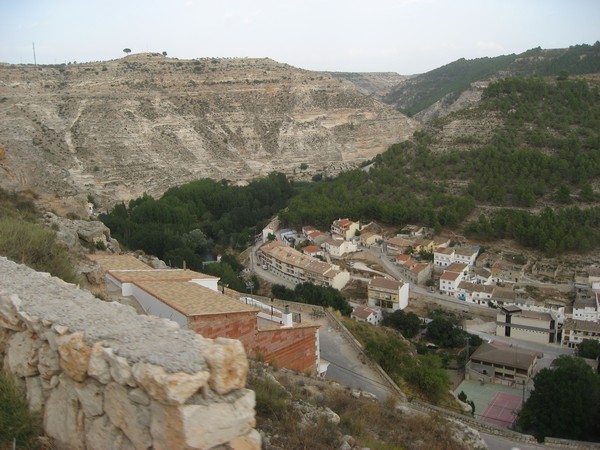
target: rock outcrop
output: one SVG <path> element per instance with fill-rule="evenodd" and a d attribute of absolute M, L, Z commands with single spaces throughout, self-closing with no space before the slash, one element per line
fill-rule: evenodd
<path fill-rule="evenodd" d="M 56 193 L 60 195 L 91 194 L 104 206 L 148 193 L 156 196 L 170 187 L 203 177 L 241 182 L 275 171 L 306 179 L 317 173 L 334 175 L 382 152 L 389 146 L 411 136 L 420 124 L 377 100 L 361 93 L 352 84 L 338 80 L 325 73 L 306 71 L 265 59 L 210 59 L 182 60 L 166 58 L 161 55 L 141 54 L 107 62 L 46 66 L 0 65 L 0 106 L 4 119 L 0 124 L 1 166 L 7 175 L 0 178 L 0 187 Z"/>

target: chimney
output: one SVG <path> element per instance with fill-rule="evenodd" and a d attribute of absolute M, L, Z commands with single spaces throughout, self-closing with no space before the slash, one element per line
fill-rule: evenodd
<path fill-rule="evenodd" d="M 285 305 L 284 311 L 282 315 L 282 326 L 286 328 L 290 328 L 293 327 L 293 316 L 289 309 L 289 305 Z"/>

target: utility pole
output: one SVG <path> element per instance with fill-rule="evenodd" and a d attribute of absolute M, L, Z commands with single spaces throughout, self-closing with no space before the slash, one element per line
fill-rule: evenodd
<path fill-rule="evenodd" d="M 466 345 L 465 364 L 465 376 L 466 374 L 468 361 L 469 359 L 469 346 L 470 338 L 468 335 L 466 338 L 465 336 Z"/>
<path fill-rule="evenodd" d="M 32 42 L 33 53 L 34 61 L 34 66 L 37 66 L 36 59 L 35 48 L 35 44 L 36 43 Z"/>

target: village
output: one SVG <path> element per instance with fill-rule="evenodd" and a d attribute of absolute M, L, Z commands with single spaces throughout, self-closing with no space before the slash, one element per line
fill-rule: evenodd
<path fill-rule="evenodd" d="M 520 254 L 492 252 L 462 239 L 435 239 L 427 228 L 410 225 L 393 234 L 374 223 L 363 225 L 346 218 L 333 221 L 330 229 L 323 231 L 308 225 L 297 231 L 280 227 L 277 219 L 272 220 L 245 255 L 246 275 L 254 274 L 271 285 L 280 284 L 291 288 L 305 282 L 342 291 L 353 287 L 351 319 L 379 326 L 385 316 L 398 311 L 413 311 L 426 323 L 428 309 L 435 308 L 457 312 L 464 320 L 465 329 L 482 337 L 483 343 L 471 353 L 464 370 L 453 385 L 455 395 L 465 392 L 484 421 L 505 428 L 514 422 L 514 413 L 529 396 L 533 376 L 561 354 L 571 354 L 584 339 L 600 340 L 600 267 L 590 265 L 586 271 L 565 275 L 560 268 L 533 264 Z M 151 265 L 131 255 L 96 253 L 87 257 L 101 267 L 106 288 L 112 298 L 132 305 L 141 313 L 169 319 L 208 338 L 240 339 L 248 356 L 299 372 L 337 380 L 366 395 L 383 400 L 391 393 L 404 395 L 376 363 L 364 364 L 364 354 L 332 312 L 324 308 L 262 295 L 240 293 L 221 283 L 219 278 L 186 269 L 172 269 L 164 265 Z M 487 413 L 498 395 L 507 406 L 494 413 Z"/>

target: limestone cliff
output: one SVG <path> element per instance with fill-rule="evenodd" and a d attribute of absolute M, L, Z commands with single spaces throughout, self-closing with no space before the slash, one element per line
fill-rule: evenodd
<path fill-rule="evenodd" d="M 102 203 L 108 204 L 138 196 L 145 192 L 156 195 L 172 186 L 203 177 L 244 181 L 276 170 L 305 179 L 318 172 L 333 174 L 382 152 L 391 144 L 408 138 L 419 127 L 418 123 L 359 91 L 351 84 L 342 82 L 326 74 L 302 70 L 267 59 L 213 59 L 179 60 L 156 54 L 140 54 L 105 62 L 48 66 L 0 65 L 0 143 L 4 150 L 0 164 L 0 186 L 11 189 L 29 189 L 61 195 L 92 194 Z"/>

